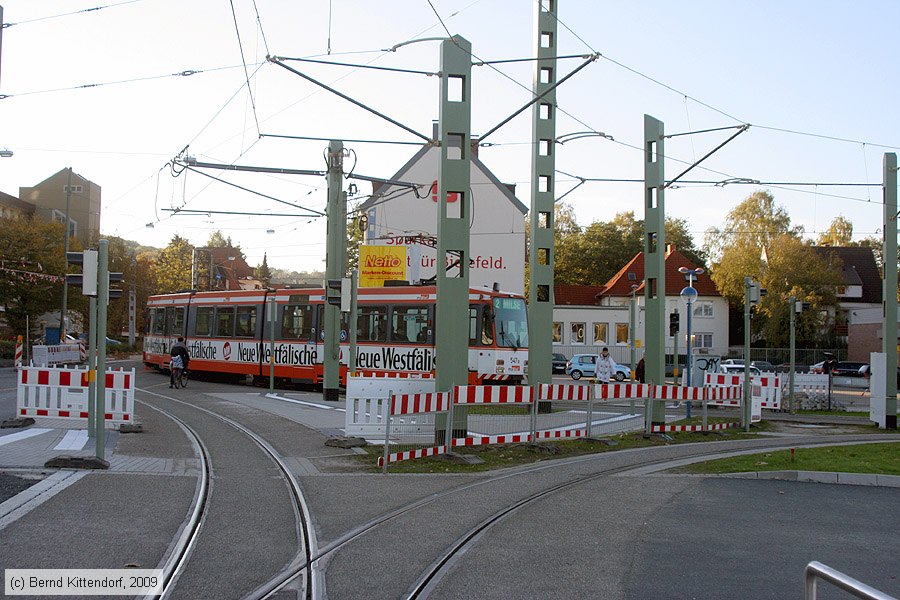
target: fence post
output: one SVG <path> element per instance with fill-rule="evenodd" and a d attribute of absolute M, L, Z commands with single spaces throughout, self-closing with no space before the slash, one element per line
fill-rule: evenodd
<path fill-rule="evenodd" d="M 455 400 L 455 386 L 450 388 L 449 395 L 449 402 L 445 435 L 445 441 L 446 453 L 452 453 L 453 449 L 453 416 Z"/>
<path fill-rule="evenodd" d="M 536 441 L 537 413 L 537 407 L 540 400 L 540 393 L 541 385 L 539 384 L 536 386 L 530 386 L 538 391 L 532 396 L 531 418 L 530 439 L 531 443 Z"/>
<path fill-rule="evenodd" d="M 701 400 L 702 404 L 702 427 L 705 432 L 708 427 L 708 405 L 705 397 Z"/>
<path fill-rule="evenodd" d="M 391 389 L 388 393 L 386 404 L 384 411 L 385 417 L 384 421 L 385 423 L 385 433 L 383 459 L 383 473 L 386 474 L 388 470 L 389 445 L 390 437 L 391 413 L 393 392 Z"/>
<path fill-rule="evenodd" d="M 588 408 L 587 412 L 586 435 L 587 438 L 592 438 L 593 405 L 595 385 L 589 384 Z"/>

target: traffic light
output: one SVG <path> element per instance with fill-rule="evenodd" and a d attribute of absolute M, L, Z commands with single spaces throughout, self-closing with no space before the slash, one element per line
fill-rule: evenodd
<path fill-rule="evenodd" d="M 749 287 L 749 300 L 751 305 L 755 305 L 759 303 L 762 297 L 765 297 L 767 294 L 767 290 L 761 287 L 760 283 L 755 281 L 751 281 Z"/>
<path fill-rule="evenodd" d="M 110 284 L 122 282 L 124 278 L 123 273 L 119 272 L 109 272 L 108 275 Z M 123 293 L 122 289 L 114 288 L 110 287 L 108 291 L 110 300 L 115 299 L 122 297 Z"/>
<path fill-rule="evenodd" d="M 677 335 L 679 328 L 680 320 L 680 316 L 678 312 L 674 312 L 669 314 L 669 335 L 673 337 Z"/>
<path fill-rule="evenodd" d="M 328 304 L 339 307 L 342 312 L 349 312 L 350 308 L 350 302 L 351 290 L 349 278 L 326 280 L 326 300 Z"/>
<path fill-rule="evenodd" d="M 81 287 L 83 295 L 97 296 L 98 280 L 98 252 L 95 250 L 86 250 L 82 252 L 66 252 L 66 259 L 69 264 L 81 266 L 82 270 L 82 274 L 66 274 L 66 284 Z"/>

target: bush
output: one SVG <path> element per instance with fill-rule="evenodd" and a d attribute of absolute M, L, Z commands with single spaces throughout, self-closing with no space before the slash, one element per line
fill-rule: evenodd
<path fill-rule="evenodd" d="M 0 340 L 0 359 L 14 359 L 16 342 L 13 340 Z"/>

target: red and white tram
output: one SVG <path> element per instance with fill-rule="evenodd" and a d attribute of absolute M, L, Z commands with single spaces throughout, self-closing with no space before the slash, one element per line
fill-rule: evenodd
<path fill-rule="evenodd" d="M 148 368 L 168 368 L 170 347 L 180 336 L 184 336 L 191 357 L 190 370 L 268 378 L 271 345 L 270 324 L 266 322 L 266 304 L 274 296 L 277 309 L 274 346 L 275 378 L 301 383 L 322 384 L 323 377 L 324 335 L 321 325 L 324 321 L 324 290 L 320 288 L 289 288 L 291 289 L 190 292 L 152 296 L 148 301 L 143 360 Z M 434 329 L 436 297 L 436 286 L 359 288 L 358 299 L 356 371 L 387 375 L 391 373 L 434 374 L 436 357 Z M 518 295 L 471 287 L 469 295 L 469 334 L 468 367 L 470 384 L 499 383 L 522 384 L 527 372 L 528 332 L 524 298 Z M 342 313 L 340 383 L 346 382 L 348 351 L 348 313 Z"/>

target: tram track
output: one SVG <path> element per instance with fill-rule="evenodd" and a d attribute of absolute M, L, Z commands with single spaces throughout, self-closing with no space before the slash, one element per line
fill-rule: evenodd
<path fill-rule="evenodd" d="M 289 563 L 288 569 L 295 573 L 290 581 L 303 574 L 304 600 L 318 600 L 324 596 L 324 579 L 318 571 L 315 559 L 308 560 L 318 554 L 311 513 L 298 481 L 282 457 L 265 438 L 236 420 L 203 407 L 145 389 L 138 389 L 142 392 L 204 413 L 226 424 L 251 439 L 277 467 L 290 492 L 295 521 L 299 526 L 300 549 Z M 164 586 L 161 598 L 170 598 L 179 577 L 190 562 L 192 549 L 202 534 L 210 498 L 210 491 L 214 460 L 197 431 L 174 413 L 143 400 L 137 401 L 167 416 L 177 423 L 195 444 L 201 456 L 201 473 L 198 491 L 193 499 L 189 517 L 164 566 Z M 251 593 L 251 597 L 263 597 L 270 593 L 269 585 L 264 584 Z M 303 565 L 298 570 L 295 565 Z M 283 582 L 280 589 L 288 582 Z"/>
<path fill-rule="evenodd" d="M 402 597 L 410 599 L 426 598 L 452 567 L 456 559 L 475 545 L 491 528 L 522 509 L 553 494 L 606 477 L 655 466 L 662 466 L 688 458 L 693 461 L 714 459 L 737 453 L 762 452 L 793 447 L 831 445 L 839 441 L 864 443 L 874 441 L 871 436 L 837 436 L 820 440 L 811 440 L 807 437 L 751 440 L 759 443 L 751 446 L 732 444 L 712 450 L 688 453 L 682 456 L 632 461 L 628 465 L 603 468 L 538 490 L 496 510 L 460 536 L 423 570 L 420 576 Z M 439 492 L 383 513 L 348 531 L 325 546 L 305 564 L 286 569 L 270 582 L 268 594 L 247 596 L 246 600 L 269 598 L 283 586 L 303 572 L 305 568 L 335 553 L 390 522 L 421 509 L 478 487 L 486 486 L 507 479 L 533 475 L 543 471 L 595 461 L 610 454 L 595 454 L 542 463 L 538 465 L 514 469 Z M 708 443 L 683 445 L 682 449 L 692 447 L 699 450 Z M 897 441 L 891 436 L 892 440 L 877 438 L 877 441 Z M 624 451 L 635 453 L 647 449 Z"/>

